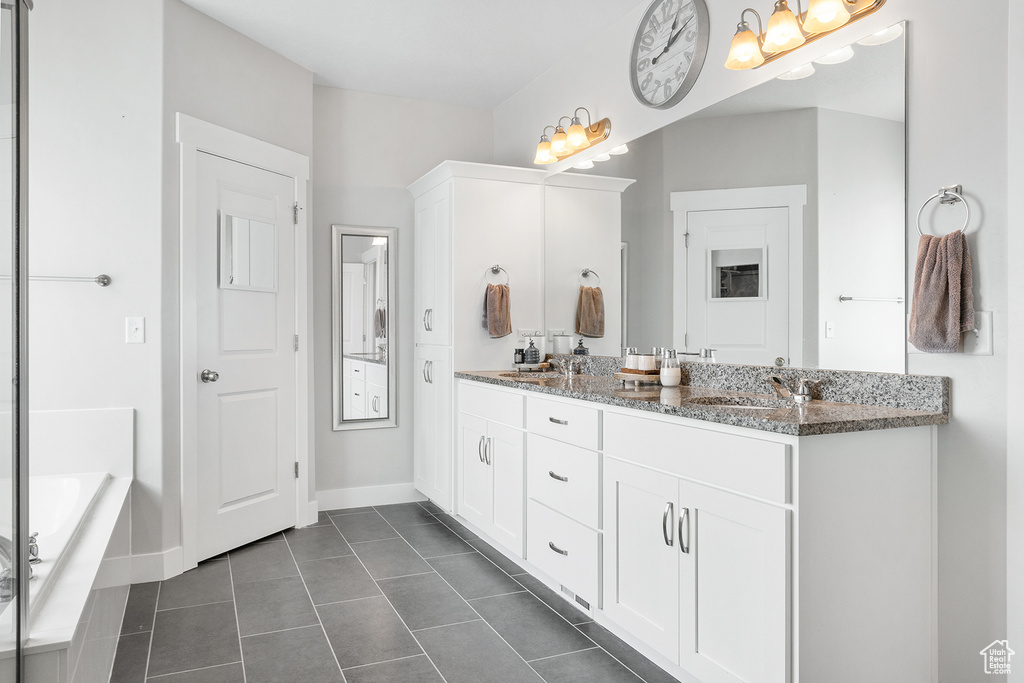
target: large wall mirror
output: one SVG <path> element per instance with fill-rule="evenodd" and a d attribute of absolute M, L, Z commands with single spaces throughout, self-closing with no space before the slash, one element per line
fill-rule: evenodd
<path fill-rule="evenodd" d="M 396 427 L 396 377 L 394 320 L 396 264 L 396 229 L 332 225 L 333 376 L 334 430 Z"/>
<path fill-rule="evenodd" d="M 900 23 L 882 44 L 854 44 L 792 76 L 807 75 L 795 80 L 774 79 L 631 142 L 628 153 L 597 164 L 588 172 L 637 179 L 622 195 L 622 241 L 628 244 L 628 282 L 623 282 L 628 312 L 626 338 L 630 347 L 668 346 L 693 352 L 703 347 L 716 348 L 719 362 L 796 366 L 903 373 L 906 368 L 906 231 L 905 27 Z"/>

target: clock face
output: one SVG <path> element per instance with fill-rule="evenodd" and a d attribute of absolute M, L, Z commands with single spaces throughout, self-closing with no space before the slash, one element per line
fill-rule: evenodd
<path fill-rule="evenodd" d="M 633 41 L 630 66 L 630 77 L 633 92 L 641 103 L 654 108 L 666 108 L 675 105 L 689 92 L 701 70 L 708 47 L 709 29 L 708 12 L 703 0 L 654 0 L 646 12 Z"/>

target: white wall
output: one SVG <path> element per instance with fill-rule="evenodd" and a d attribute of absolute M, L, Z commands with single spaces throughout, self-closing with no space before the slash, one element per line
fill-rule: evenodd
<path fill-rule="evenodd" d="M 96 2 L 39 2 L 30 16 L 30 271 L 38 275 L 110 275 L 114 282 L 106 289 L 87 283 L 30 283 L 30 399 L 33 410 L 124 407 L 136 408 L 135 475 L 136 548 L 145 552 L 178 545 L 176 505 L 161 509 L 166 490 L 163 409 L 174 402 L 163 394 L 161 355 L 166 348 L 161 316 L 163 302 L 161 208 L 163 5 L 162 0 L 104 0 Z M 147 344 L 124 345 L 124 316 L 146 316 Z"/>
<path fill-rule="evenodd" d="M 492 158 L 492 115 L 488 111 L 325 87 L 313 88 L 313 210 L 310 228 L 313 232 L 314 252 L 313 262 L 316 482 L 322 507 L 352 494 L 352 488 L 411 486 L 413 475 L 412 451 L 413 333 L 413 201 L 406 187 L 446 158 L 489 163 Z M 331 224 L 398 227 L 398 301 L 395 357 L 398 376 L 398 428 L 334 432 L 331 417 L 331 269 L 330 248 Z"/>
<path fill-rule="evenodd" d="M 818 109 L 818 316 L 819 325 L 812 331 L 819 349 L 818 364 L 826 368 L 902 373 L 906 370 L 905 306 L 887 302 L 839 302 L 839 296 L 894 298 L 905 296 L 905 140 L 903 123 L 848 113 Z M 835 337 L 825 338 L 826 323 L 833 322 Z"/>
<path fill-rule="evenodd" d="M 1024 643 L 1024 539 L 1024 422 L 1020 418 L 1024 413 L 1024 392 L 1008 390 L 1007 399 L 1008 452 L 1007 457 L 1007 605 L 1007 637 L 1017 652 L 1024 653 L 1020 646 Z M 1009 164 L 1008 187 L 1017 188 L 1024 186 L 1024 133 L 1019 125 L 1024 118 L 1024 67 L 1024 53 L 1018 50 L 1010 52 L 1009 61 L 1007 128 L 1009 136 L 1008 147 Z M 1024 337 L 1024 302 L 1018 281 L 1007 281 L 1008 337 L 1017 343 L 1008 348 L 1008 387 L 1018 388 L 1024 385 L 1024 350 L 1020 342 Z M 1019 229 L 1024 223 L 1024 202 L 1008 202 L 1008 225 L 1013 226 L 1007 233 L 1007 254 L 1024 254 L 1024 231 Z M 1008 27 L 1014 27 L 1024 20 L 1024 4 L 1015 2 L 1010 5 Z M 1019 655 L 1009 680 L 1015 683 L 1024 683 L 1024 659 Z"/>
<path fill-rule="evenodd" d="M 609 116 L 614 124 L 612 138 L 593 152 L 633 139 L 899 20 L 909 20 L 908 58 L 908 212 L 912 221 L 919 203 L 944 184 L 961 183 L 977 210 L 976 231 L 969 239 L 975 262 L 975 292 L 979 309 L 994 311 L 996 355 L 987 357 L 913 355 L 909 360 L 910 372 L 950 376 L 953 389 L 953 421 L 940 429 L 938 493 L 939 505 L 938 628 L 941 681 L 985 681 L 978 650 L 1006 633 L 1006 540 L 1007 258 L 1007 35 L 998 28 L 1006 25 L 1007 2 L 986 3 L 985 21 L 963 21 L 962 3 L 952 0 L 910 0 L 888 3 L 873 15 L 766 67 L 750 72 L 730 72 L 722 68 L 736 23 L 747 2 L 730 0 L 709 3 L 712 37 L 704 72 L 682 104 L 665 111 L 646 110 L 633 99 L 626 76 L 629 44 L 648 1 L 644 1 L 566 61 L 558 63 L 495 110 L 496 162 L 528 165 L 540 130 L 562 114 L 584 104 L 598 118 Z"/>

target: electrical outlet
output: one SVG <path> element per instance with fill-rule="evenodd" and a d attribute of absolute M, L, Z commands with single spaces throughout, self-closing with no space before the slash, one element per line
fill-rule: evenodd
<path fill-rule="evenodd" d="M 140 344 L 145 343 L 145 317 L 125 317 L 125 342 L 131 344 Z"/>
<path fill-rule="evenodd" d="M 524 339 L 530 338 L 536 336 L 535 330 L 531 329 L 521 328 L 518 331 L 518 337 Z"/>
<path fill-rule="evenodd" d="M 565 333 L 564 328 L 553 328 L 547 330 L 547 337 L 548 341 L 553 341 L 553 337 L 557 335 L 564 335 Z"/>

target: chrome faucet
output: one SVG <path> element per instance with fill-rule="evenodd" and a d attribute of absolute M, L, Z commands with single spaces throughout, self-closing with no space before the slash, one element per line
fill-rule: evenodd
<path fill-rule="evenodd" d="M 581 373 L 582 366 L 582 362 L 577 358 L 570 356 L 558 360 L 562 374 L 567 378 L 570 378 Z"/>
<path fill-rule="evenodd" d="M 773 390 L 777 398 L 782 399 L 790 399 L 794 397 L 788 384 L 779 376 L 767 376 L 762 379 L 766 381 Z"/>
<path fill-rule="evenodd" d="M 768 376 L 763 378 L 774 391 L 777 398 L 788 400 L 792 400 L 797 403 L 804 403 L 811 402 L 813 399 L 811 388 L 820 384 L 820 380 L 814 380 L 807 378 L 801 378 L 797 380 L 792 384 L 788 383 L 779 376 Z"/>

